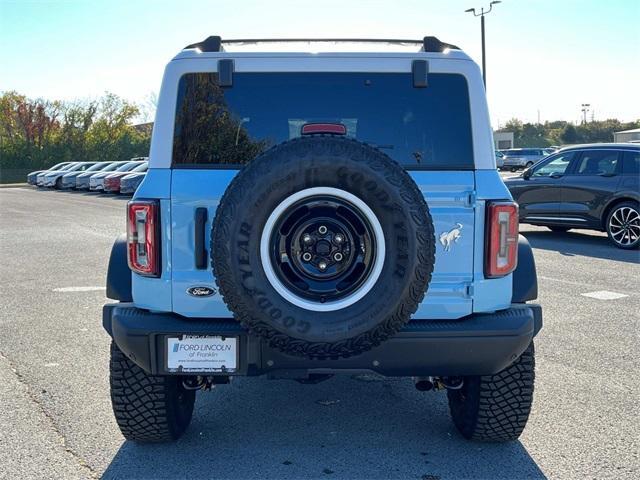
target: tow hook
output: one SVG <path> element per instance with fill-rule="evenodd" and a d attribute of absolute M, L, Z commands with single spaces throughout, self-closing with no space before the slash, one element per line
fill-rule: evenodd
<path fill-rule="evenodd" d="M 413 377 L 415 388 L 420 391 L 440 390 L 444 389 L 455 390 L 462 388 L 464 381 L 462 377 L 434 377 L 430 376 L 428 377 Z"/>

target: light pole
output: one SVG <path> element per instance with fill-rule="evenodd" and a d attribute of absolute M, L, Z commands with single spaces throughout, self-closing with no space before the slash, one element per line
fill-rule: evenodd
<path fill-rule="evenodd" d="M 500 0 L 496 0 L 490 2 L 488 10 L 486 11 L 481 7 L 481 13 L 477 14 L 475 8 L 465 10 L 465 12 L 471 12 L 476 17 L 480 16 L 481 20 L 481 33 L 482 55 L 482 69 L 483 81 L 486 91 L 486 65 L 485 42 L 485 21 L 484 16 L 492 11 L 492 6 L 501 2 Z"/>
<path fill-rule="evenodd" d="M 581 110 L 583 114 L 583 124 L 586 124 L 587 122 L 587 114 L 589 110 L 590 106 L 591 105 L 587 103 L 583 103 L 582 105 L 581 103 Z"/>

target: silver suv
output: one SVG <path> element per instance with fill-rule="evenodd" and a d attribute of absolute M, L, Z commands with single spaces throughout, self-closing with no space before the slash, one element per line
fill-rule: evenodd
<path fill-rule="evenodd" d="M 509 169 L 513 172 L 523 168 L 528 168 L 532 166 L 547 155 L 544 149 L 540 148 L 518 148 L 504 151 L 504 158 L 503 169 Z"/>

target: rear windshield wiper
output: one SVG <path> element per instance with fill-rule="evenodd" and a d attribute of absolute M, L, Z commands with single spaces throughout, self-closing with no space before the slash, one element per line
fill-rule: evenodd
<path fill-rule="evenodd" d="M 375 148 L 382 149 L 386 149 L 390 150 L 394 149 L 394 145 L 392 144 L 376 144 L 372 142 L 364 141 L 362 142 L 364 143 L 371 146 Z"/>

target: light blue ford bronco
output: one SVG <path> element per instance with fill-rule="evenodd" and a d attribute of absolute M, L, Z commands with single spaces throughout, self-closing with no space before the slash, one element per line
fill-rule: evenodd
<path fill-rule="evenodd" d="M 516 440 L 525 427 L 531 408 L 534 382 L 534 338 L 542 326 L 541 307 L 528 302 L 537 297 L 536 271 L 530 246 L 518 233 L 518 210 L 496 169 L 492 135 L 481 74 L 476 64 L 458 48 L 430 36 L 420 40 L 223 40 L 215 36 L 186 47 L 166 66 L 153 132 L 148 173 L 127 208 L 127 233 L 114 244 L 108 269 L 107 296 L 118 301 L 104 306 L 102 324 L 112 339 L 110 370 L 111 398 L 116 419 L 125 438 L 140 442 L 170 441 L 182 436 L 191 420 L 196 392 L 229 382 L 234 376 L 266 376 L 314 383 L 339 373 L 372 372 L 385 376 L 412 377 L 418 390 L 446 390 L 454 424 L 467 439 L 498 441 Z"/>

